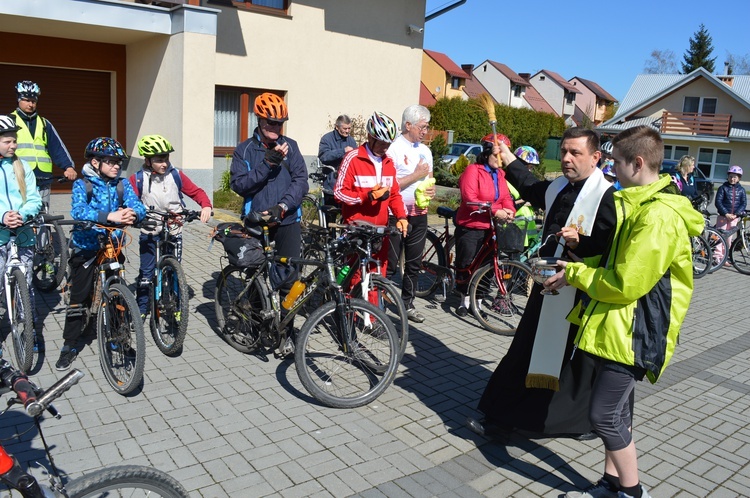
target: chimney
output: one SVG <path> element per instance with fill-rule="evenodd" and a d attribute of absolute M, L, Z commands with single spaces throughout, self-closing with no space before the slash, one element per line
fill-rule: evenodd
<path fill-rule="evenodd" d="M 521 78 L 528 82 L 530 78 L 530 73 L 518 73 Z"/>
<path fill-rule="evenodd" d="M 729 71 L 730 67 L 730 63 L 727 61 L 725 61 L 724 64 L 724 75 L 729 75 L 730 73 Z"/>
<path fill-rule="evenodd" d="M 472 64 L 462 64 L 460 68 L 470 76 L 472 76 L 474 65 Z"/>

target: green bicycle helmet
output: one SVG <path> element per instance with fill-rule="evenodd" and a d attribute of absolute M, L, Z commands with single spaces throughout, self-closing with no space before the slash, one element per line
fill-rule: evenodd
<path fill-rule="evenodd" d="M 161 135 L 146 135 L 139 140 L 137 144 L 137 148 L 140 155 L 146 158 L 150 158 L 155 156 L 166 155 L 174 151 L 174 149 L 169 141 Z"/>

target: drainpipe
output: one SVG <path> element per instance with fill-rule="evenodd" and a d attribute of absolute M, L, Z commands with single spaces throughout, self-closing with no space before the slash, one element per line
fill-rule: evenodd
<path fill-rule="evenodd" d="M 425 22 L 429 21 L 458 7 L 466 3 L 467 0 L 458 0 L 458 1 L 429 15 L 425 17 Z"/>

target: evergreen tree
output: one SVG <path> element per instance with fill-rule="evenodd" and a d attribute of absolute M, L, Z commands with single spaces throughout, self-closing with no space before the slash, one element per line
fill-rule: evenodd
<path fill-rule="evenodd" d="M 705 68 L 709 73 L 714 73 L 714 64 L 716 57 L 711 58 L 710 56 L 713 51 L 712 39 L 705 26 L 701 23 L 698 31 L 689 39 L 689 48 L 683 56 L 682 70 L 683 74 L 687 74 L 700 67 Z"/>

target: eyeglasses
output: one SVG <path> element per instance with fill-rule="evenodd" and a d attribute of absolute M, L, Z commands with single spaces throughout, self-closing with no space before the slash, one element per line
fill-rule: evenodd
<path fill-rule="evenodd" d="M 107 164 L 111 166 L 121 166 L 124 160 L 120 159 L 108 158 L 102 158 L 101 161 L 102 163 Z"/>
<path fill-rule="evenodd" d="M 421 132 L 425 132 L 430 130 L 430 128 L 429 124 L 426 124 L 422 125 L 412 125 L 414 126 Z"/>
<path fill-rule="evenodd" d="M 283 121 L 279 121 L 271 120 L 267 119 L 266 122 L 268 126 L 283 126 Z"/>

